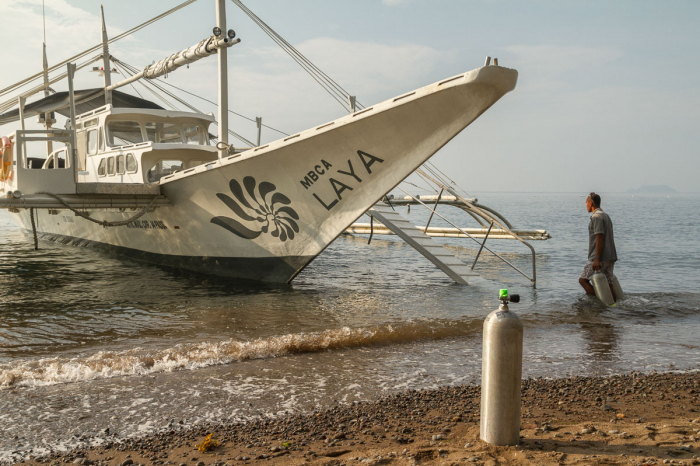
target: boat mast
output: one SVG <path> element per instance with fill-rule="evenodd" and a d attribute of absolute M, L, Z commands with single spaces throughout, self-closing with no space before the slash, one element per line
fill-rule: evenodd
<path fill-rule="evenodd" d="M 71 130 L 70 155 L 66 157 L 66 165 L 70 164 L 74 172 L 74 179 L 77 184 L 78 180 L 78 173 L 79 169 L 76 132 L 76 113 L 73 78 L 76 71 L 76 65 L 73 63 L 67 63 L 67 75 L 69 91 L 70 126 Z"/>
<path fill-rule="evenodd" d="M 45 4 L 42 0 L 43 33 L 43 75 L 44 93 L 44 97 L 48 97 L 50 95 L 49 88 L 48 61 L 47 57 L 46 40 L 45 13 Z M 47 131 L 50 130 L 55 120 L 51 118 L 51 112 L 46 112 L 44 115 L 44 124 Z M 48 138 L 46 142 L 47 146 L 47 156 L 53 152 L 53 142 Z"/>
<path fill-rule="evenodd" d="M 218 142 L 228 145 L 228 93 L 227 60 L 227 47 L 220 47 L 218 50 L 218 69 L 219 73 L 218 80 Z M 227 34 L 225 0 L 216 0 L 216 22 L 221 34 Z M 224 148 L 223 150 L 219 150 L 219 158 L 223 158 L 228 153 L 228 149 Z"/>
<path fill-rule="evenodd" d="M 110 58 L 108 44 L 108 39 L 105 22 L 103 6 L 101 4 L 102 37 L 103 59 L 104 87 L 107 88 L 111 85 L 111 77 Z M 112 104 L 112 91 L 105 88 L 105 104 Z"/>

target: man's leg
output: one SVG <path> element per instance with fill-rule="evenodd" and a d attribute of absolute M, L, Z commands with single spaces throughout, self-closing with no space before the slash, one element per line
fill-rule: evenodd
<path fill-rule="evenodd" d="M 580 284 L 588 295 L 595 295 L 595 291 L 590 281 L 590 277 L 592 276 L 593 272 L 592 266 L 592 262 L 589 261 L 584 267 L 583 271 L 579 279 Z"/>
<path fill-rule="evenodd" d="M 595 295 L 595 291 L 589 280 L 584 278 L 579 278 L 579 282 L 580 284 L 588 295 Z"/>

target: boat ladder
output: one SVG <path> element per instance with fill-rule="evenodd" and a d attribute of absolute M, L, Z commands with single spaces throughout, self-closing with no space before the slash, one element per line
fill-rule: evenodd
<path fill-rule="evenodd" d="M 412 224 L 386 204 L 377 204 L 366 213 L 376 219 L 411 246 L 419 252 L 458 284 L 468 285 L 467 278 L 480 276 L 467 265 L 420 229 Z"/>

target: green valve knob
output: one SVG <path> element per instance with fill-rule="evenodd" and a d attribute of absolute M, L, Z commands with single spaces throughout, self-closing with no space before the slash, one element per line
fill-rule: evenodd
<path fill-rule="evenodd" d="M 499 294 L 499 299 L 507 299 L 508 297 L 508 290 L 506 289 L 500 289 Z"/>

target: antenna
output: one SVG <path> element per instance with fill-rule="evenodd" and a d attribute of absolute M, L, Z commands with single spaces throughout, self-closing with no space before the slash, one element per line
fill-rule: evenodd
<path fill-rule="evenodd" d="M 44 96 L 47 97 L 49 96 L 49 92 L 48 85 L 49 81 L 48 76 L 48 65 L 46 45 L 46 37 L 45 14 L 45 0 L 42 0 L 43 29 L 43 70 L 44 92 Z"/>
<path fill-rule="evenodd" d="M 103 5 L 101 5 L 101 16 L 102 30 L 101 32 L 102 36 L 103 58 L 104 82 L 104 88 L 111 86 L 111 78 L 110 57 L 108 43 L 108 38 L 106 28 Z M 112 104 L 112 91 L 105 89 L 105 104 Z"/>
<path fill-rule="evenodd" d="M 47 56 L 46 41 L 43 44 L 43 72 L 44 92 L 44 96 L 47 97 L 49 96 L 49 90 L 48 83 L 49 85 L 48 70 L 48 61 Z"/>

